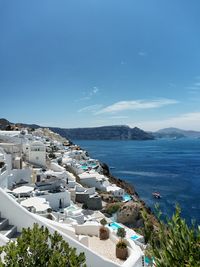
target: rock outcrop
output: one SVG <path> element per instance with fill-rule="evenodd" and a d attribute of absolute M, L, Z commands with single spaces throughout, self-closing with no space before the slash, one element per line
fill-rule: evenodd
<path fill-rule="evenodd" d="M 135 128 L 131 128 L 128 126 L 120 125 L 122 126 L 104 126 L 102 127 L 84 128 L 64 129 L 60 128 L 51 128 L 52 130 L 56 132 L 62 136 L 67 138 L 71 140 L 152 140 L 154 139 L 153 135 L 142 130 L 136 127 Z"/>
<path fill-rule="evenodd" d="M 140 202 L 133 202 L 131 201 L 126 203 L 121 207 L 120 208 L 117 213 L 117 221 L 121 223 L 130 225 L 135 228 L 138 228 L 143 226 L 143 220 L 141 217 L 141 209 L 143 208 Z"/>

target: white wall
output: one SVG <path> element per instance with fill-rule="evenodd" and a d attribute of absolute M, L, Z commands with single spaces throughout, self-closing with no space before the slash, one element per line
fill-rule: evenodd
<path fill-rule="evenodd" d="M 44 198 L 48 201 L 50 206 L 51 206 L 52 209 L 57 210 L 59 209 L 60 205 L 60 198 L 62 202 L 62 208 L 64 208 L 70 205 L 71 195 L 70 197 L 70 192 L 66 191 L 63 192 L 53 193 L 51 193 L 39 196 L 38 197 Z"/>
<path fill-rule="evenodd" d="M 30 145 L 29 150 L 29 162 L 33 164 L 37 164 L 36 165 L 45 167 L 46 165 L 46 149 L 44 145 L 37 145 L 39 146 L 32 144 Z"/>
<path fill-rule="evenodd" d="M 95 177 L 87 178 L 83 178 L 82 180 L 80 176 L 80 179 L 81 183 L 90 187 L 95 187 L 96 189 L 103 190 L 103 191 L 106 190 L 106 189 L 99 180 L 98 181 Z"/>
<path fill-rule="evenodd" d="M 18 182 L 22 179 L 28 182 L 29 183 L 31 183 L 31 178 L 32 170 L 28 168 L 24 169 L 13 169 L 10 174 L 8 178 L 8 188 L 11 188 L 13 184 L 13 183 Z"/>
<path fill-rule="evenodd" d="M 43 221 L 33 214 L 29 212 L 21 206 L 14 200 L 9 196 L 0 188 L 0 203 L 4 203 L 4 205 L 0 205 L 0 210 L 3 216 L 9 219 L 10 223 L 18 227 L 18 230 L 22 230 L 23 227 L 27 228 L 28 227 L 32 227 L 34 223 L 38 223 L 41 227 L 41 225 L 48 227 L 50 233 L 54 233 L 56 229 L 60 235 L 61 234 L 64 240 L 68 242 L 70 246 L 77 248 L 77 253 L 84 252 L 86 257 L 86 263 L 88 267 L 100 267 L 104 266 L 109 267 L 114 267 L 118 266 L 119 267 L 120 265 L 108 260 L 97 254 L 82 244 L 73 239 L 69 236 L 62 232 L 58 230 L 54 227 Z M 130 266 L 133 267 L 135 266 Z"/>
<path fill-rule="evenodd" d="M 8 186 L 8 177 L 10 173 L 12 166 L 12 159 L 11 154 L 8 154 L 4 153 L 5 158 L 4 163 L 5 161 L 5 165 L 0 170 L 0 187 L 3 188 L 7 188 Z"/>
<path fill-rule="evenodd" d="M 99 236 L 99 227 L 100 227 L 98 223 L 84 223 L 86 224 L 78 225 L 74 225 L 76 234 L 80 235 L 84 235 Z"/>
<path fill-rule="evenodd" d="M 65 168 L 61 166 L 55 162 L 51 162 L 50 167 L 50 169 L 56 172 L 61 172 L 65 171 Z"/>
<path fill-rule="evenodd" d="M 6 237 L 0 233 L 0 247 L 6 245 L 10 240 Z"/>
<path fill-rule="evenodd" d="M 92 188 L 87 188 L 85 193 L 88 193 L 90 195 L 94 195 L 96 191 L 95 192 L 95 187 L 90 187 Z"/>

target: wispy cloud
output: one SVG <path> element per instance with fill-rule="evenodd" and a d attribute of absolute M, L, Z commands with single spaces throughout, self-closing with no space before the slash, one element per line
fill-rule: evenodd
<path fill-rule="evenodd" d="M 103 106 L 100 104 L 96 104 L 94 105 L 90 105 L 82 108 L 78 110 L 79 114 L 81 112 L 95 112 L 101 108 Z"/>
<path fill-rule="evenodd" d="M 186 89 L 188 89 L 188 93 L 193 94 L 194 95 L 195 93 L 195 95 L 200 93 L 200 82 L 196 82 L 194 83 L 190 86 L 187 86 Z"/>
<path fill-rule="evenodd" d="M 189 130 L 200 130 L 200 112 L 192 112 L 190 113 L 185 113 L 178 116 L 167 118 L 168 119 L 150 121 L 146 121 L 138 123 L 137 124 L 137 125 L 145 130 L 149 130 L 153 131 L 158 130 L 162 128 L 173 127 Z M 134 125 L 130 124 L 131 126 L 135 126 L 135 123 Z"/>
<path fill-rule="evenodd" d="M 127 119 L 129 117 L 127 116 L 112 116 L 108 119 Z"/>
<path fill-rule="evenodd" d="M 167 85 L 171 88 L 176 88 L 176 84 L 172 83 L 170 83 Z"/>
<path fill-rule="evenodd" d="M 198 83 L 194 83 L 194 87 L 195 86 L 199 87 L 200 86 L 200 82 L 196 82 Z"/>
<path fill-rule="evenodd" d="M 122 65 L 128 64 L 126 62 L 122 60 L 120 63 Z"/>
<path fill-rule="evenodd" d="M 148 54 L 144 51 L 139 51 L 138 54 L 139 56 L 144 57 Z"/>
<path fill-rule="evenodd" d="M 95 86 L 94 86 L 91 92 L 90 91 L 90 96 L 92 96 L 96 94 L 97 94 L 97 93 L 99 90 L 99 88 Z"/>
<path fill-rule="evenodd" d="M 135 110 L 150 109 L 159 108 L 163 106 L 174 104 L 177 104 L 178 102 L 178 101 L 173 99 L 161 98 L 163 99 L 158 99 L 149 101 L 145 100 L 140 100 L 124 101 L 120 101 L 115 103 L 100 110 L 96 112 L 97 116 L 98 114 L 111 113 L 116 113 L 122 111 L 131 110 Z"/>
<path fill-rule="evenodd" d="M 97 86 L 93 86 L 95 87 L 91 87 L 93 88 L 88 92 L 83 93 L 86 95 L 81 98 L 76 100 L 76 102 L 80 101 L 84 101 L 89 100 L 99 92 L 99 88 Z"/>

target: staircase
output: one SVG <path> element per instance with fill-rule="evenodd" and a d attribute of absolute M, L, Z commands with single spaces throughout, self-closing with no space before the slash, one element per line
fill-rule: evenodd
<path fill-rule="evenodd" d="M 1 213 L 0 216 L 0 234 L 4 235 L 6 237 L 11 240 L 15 241 L 20 234 L 21 233 L 17 231 L 17 227 L 13 225 L 11 225 L 9 224 L 9 220 L 5 218 L 1 218 Z"/>

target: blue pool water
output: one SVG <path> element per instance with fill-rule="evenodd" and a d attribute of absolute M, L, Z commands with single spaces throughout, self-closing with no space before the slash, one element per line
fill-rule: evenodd
<path fill-rule="evenodd" d="M 161 140 L 145 141 L 73 141 L 88 151 L 91 157 L 98 159 L 115 168 L 111 170 L 114 176 L 125 180 L 134 186 L 142 199 L 152 208 L 154 207 L 155 203 L 159 203 L 162 211 L 165 215 L 172 215 L 176 203 L 178 202 L 182 208 L 182 215 L 189 223 L 192 219 L 196 219 L 197 223 L 200 224 L 200 139 L 179 139 L 175 140 L 169 139 L 159 139 Z M 162 197 L 161 199 L 157 200 L 152 197 L 152 192 L 159 191 Z"/>
<path fill-rule="evenodd" d="M 147 265 L 148 266 L 152 263 L 153 259 L 154 258 L 150 259 L 149 257 L 145 256 L 145 262 Z"/>
<path fill-rule="evenodd" d="M 123 227 L 120 226 L 120 225 L 115 222 L 111 223 L 110 222 L 109 227 L 110 227 L 114 230 L 116 230 Z"/>
<path fill-rule="evenodd" d="M 137 235 L 135 235 L 130 237 L 132 240 L 136 240 L 141 237 Z"/>
<path fill-rule="evenodd" d="M 124 201 L 128 201 L 132 200 L 132 197 L 128 194 L 124 194 L 123 199 Z"/>

